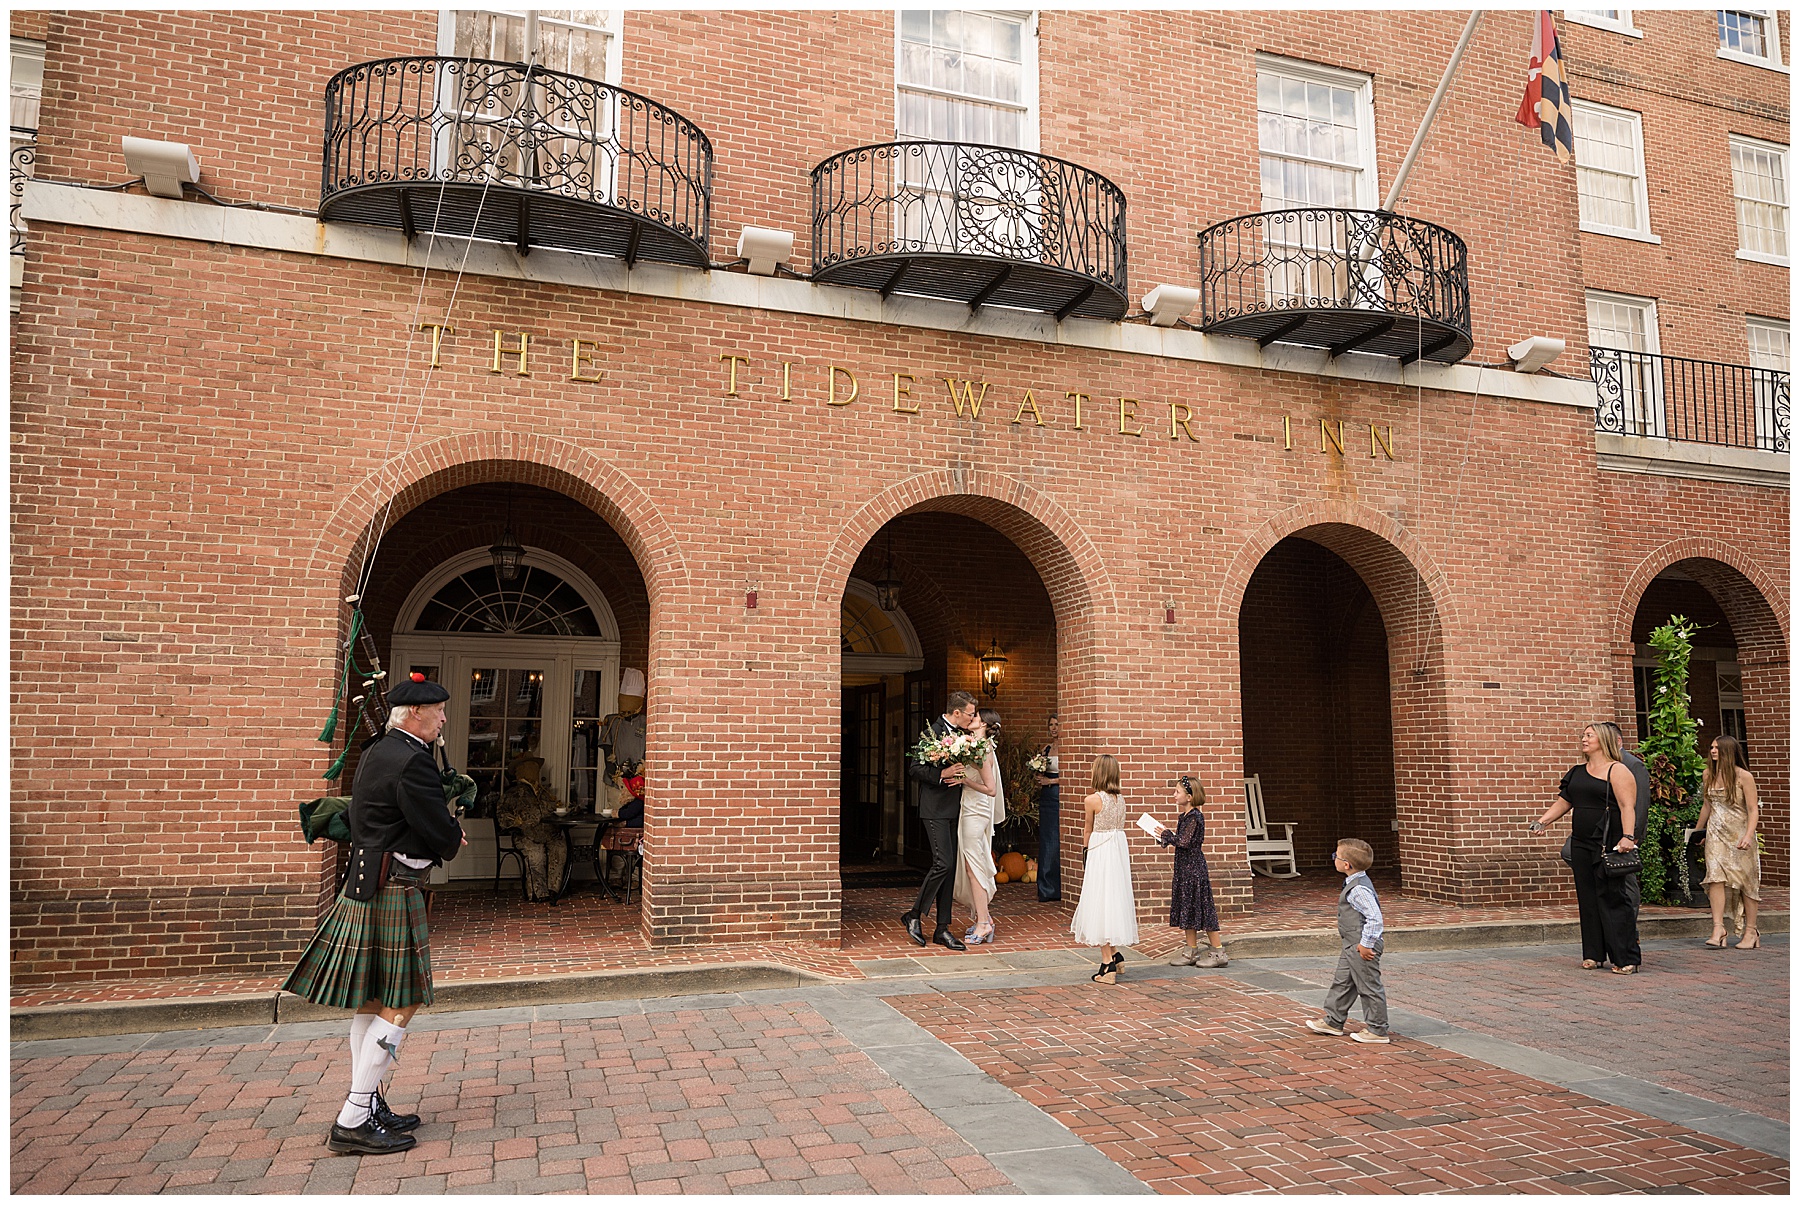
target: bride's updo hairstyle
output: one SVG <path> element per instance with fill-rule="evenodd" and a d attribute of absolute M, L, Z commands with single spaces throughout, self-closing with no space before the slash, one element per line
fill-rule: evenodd
<path fill-rule="evenodd" d="M 998 742 L 1002 727 L 1001 715 L 993 709 L 981 709 L 978 713 L 979 717 L 986 727 L 988 736 Z"/>
<path fill-rule="evenodd" d="M 1099 755 L 1092 764 L 1091 779 L 1092 790 L 1110 794 L 1117 794 L 1120 789 L 1120 769 L 1118 761 L 1110 755 Z"/>

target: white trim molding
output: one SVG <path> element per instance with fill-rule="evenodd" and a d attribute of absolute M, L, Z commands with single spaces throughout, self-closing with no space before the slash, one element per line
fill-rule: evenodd
<path fill-rule="evenodd" d="M 640 261 L 634 268 L 615 258 L 541 249 L 523 257 L 513 247 L 438 236 L 409 244 L 400 232 L 341 223 L 323 224 L 314 218 L 29 181 L 22 201 L 25 219 L 45 225 L 32 238 L 52 238 L 60 228 L 96 228 L 145 236 L 184 239 L 318 258 L 347 260 L 554 285 L 814 317 L 974 335 L 1254 370 L 1300 373 L 1325 378 L 1407 386 L 1595 410 L 1599 400 L 1592 379 L 1517 373 L 1506 367 L 1418 362 L 1404 367 L 1392 359 L 1350 353 L 1333 360 L 1327 350 L 1274 345 L 1262 350 L 1253 340 L 1209 335 L 1193 330 L 1070 318 L 1059 324 L 1049 315 L 990 308 L 973 313 L 963 304 L 782 278 L 689 269 Z"/>
<path fill-rule="evenodd" d="M 1723 446 L 1596 431 L 1597 468 L 1604 471 L 1694 479 L 1784 489 L 1790 488 L 1789 454 L 1754 449 Z"/>

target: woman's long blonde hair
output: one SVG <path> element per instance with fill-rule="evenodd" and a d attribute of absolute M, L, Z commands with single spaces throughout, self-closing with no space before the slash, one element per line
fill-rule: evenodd
<path fill-rule="evenodd" d="M 1596 721 L 1587 726 L 1594 734 L 1600 750 L 1610 761 L 1616 762 L 1623 761 L 1620 742 L 1612 727 L 1606 722 Z"/>
<path fill-rule="evenodd" d="M 1709 759 L 1703 782 L 1703 790 L 1709 793 L 1715 786 L 1723 786 L 1726 801 L 1734 807 L 1741 801 L 1741 786 L 1736 772 L 1740 769 L 1746 769 L 1741 742 L 1729 735 L 1721 735 L 1713 741 L 1719 753 L 1716 760 Z"/>

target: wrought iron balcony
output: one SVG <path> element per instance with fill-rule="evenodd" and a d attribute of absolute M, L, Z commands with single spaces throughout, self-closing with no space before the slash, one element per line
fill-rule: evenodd
<path fill-rule="evenodd" d="M 965 302 L 973 309 L 985 304 L 1111 321 L 1127 310 L 1125 194 L 1101 175 L 1060 159 L 1010 148 L 964 143 L 909 141 L 859 147 L 826 160 L 813 170 L 813 278 L 818 281 Z"/>
<path fill-rule="evenodd" d="M 1600 395 L 1595 424 L 1599 431 L 1779 452 L 1790 452 L 1790 373 L 1777 370 L 1602 348 L 1590 348 L 1590 367 Z"/>
<path fill-rule="evenodd" d="M 713 152 L 707 135 L 681 115 L 643 96 L 593 80 L 521 64 L 442 57 L 409 57 L 363 63 L 339 72 L 326 86 L 321 220 L 354 222 L 402 230 L 410 240 L 423 230 L 513 244 L 522 252 L 544 247 L 703 267 L 708 265 Z"/>
<path fill-rule="evenodd" d="M 10 201 L 9 208 L 9 233 L 13 283 L 18 282 L 25 253 L 25 239 L 26 229 L 20 214 L 26 184 L 33 174 L 37 147 L 36 130 L 13 126 L 10 130 L 9 182 Z"/>
<path fill-rule="evenodd" d="M 1257 213 L 1215 224 L 1200 233 L 1201 328 L 1208 332 L 1256 339 L 1260 346 L 1283 343 L 1325 348 L 1334 356 L 1352 351 L 1396 357 L 1403 365 L 1421 359 L 1451 364 L 1464 358 L 1472 348 L 1466 245 L 1457 235 L 1432 224 L 1389 212 L 1300 208 Z"/>

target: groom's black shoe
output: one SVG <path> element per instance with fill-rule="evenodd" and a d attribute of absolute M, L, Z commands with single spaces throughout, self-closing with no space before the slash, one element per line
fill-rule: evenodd
<path fill-rule="evenodd" d="M 910 914 L 903 914 L 902 919 L 911 940 L 917 945 L 922 947 L 928 944 L 923 932 L 921 920 L 918 916 Z"/>
<path fill-rule="evenodd" d="M 967 947 L 963 941 L 947 929 L 938 929 L 933 937 L 932 941 L 947 948 L 958 951 L 965 951 Z"/>

